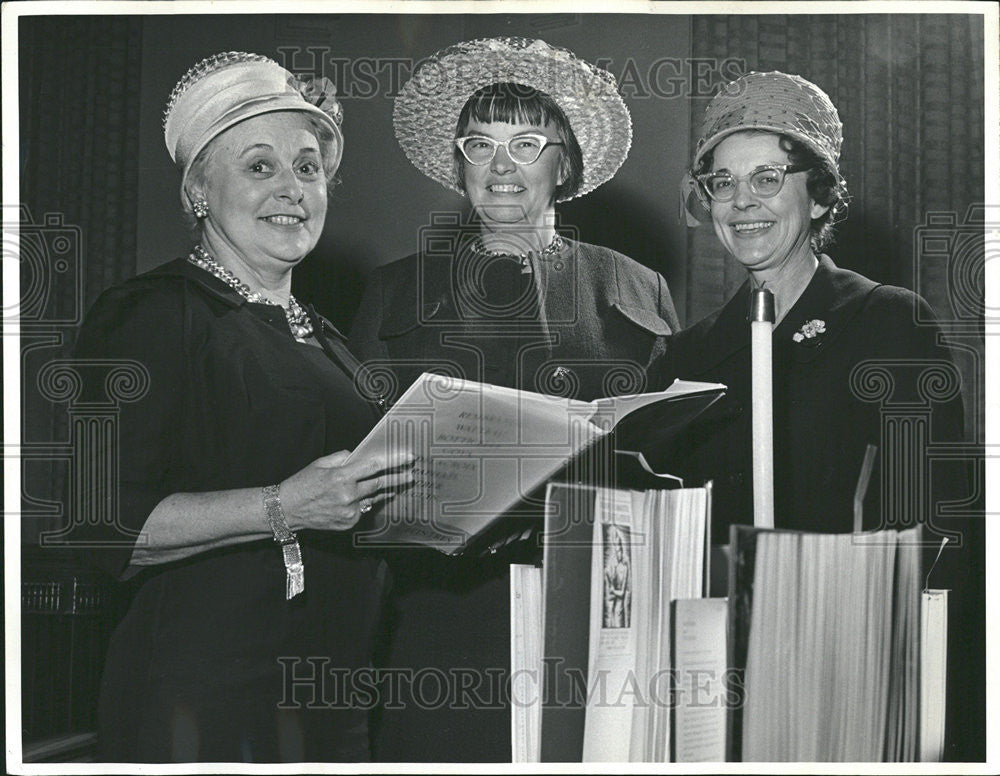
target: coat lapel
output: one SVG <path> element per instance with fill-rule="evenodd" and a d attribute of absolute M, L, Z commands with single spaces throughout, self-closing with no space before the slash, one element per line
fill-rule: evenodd
<path fill-rule="evenodd" d="M 677 337 L 676 344 L 681 348 L 676 357 L 679 363 L 693 366 L 689 377 L 696 377 L 709 372 L 738 352 L 749 347 L 750 342 L 748 318 L 750 293 L 750 283 L 748 279 L 720 310 L 692 327 L 691 336 L 684 332 Z"/>
<path fill-rule="evenodd" d="M 540 325 L 547 338 L 549 334 L 549 320 L 559 321 L 565 320 L 569 311 L 578 310 L 578 299 L 582 284 L 576 281 L 577 273 L 588 271 L 578 261 L 577 244 L 571 240 L 564 238 L 565 247 L 555 255 L 542 257 L 534 254 L 530 258 L 532 273 L 533 286 L 538 297 L 538 313 Z"/>
<path fill-rule="evenodd" d="M 809 362 L 828 350 L 862 308 L 865 298 L 879 285 L 858 274 L 837 268 L 833 261 L 826 255 L 820 255 L 817 269 L 808 286 L 779 325 L 774 330 L 774 347 L 787 357 L 799 363 Z M 796 342 L 793 335 L 810 321 L 824 321 L 825 332 Z"/>
<path fill-rule="evenodd" d="M 828 256 L 820 255 L 817 269 L 803 293 L 773 332 L 774 356 L 798 363 L 809 362 L 828 350 L 862 308 L 866 298 L 879 285 L 856 273 L 838 268 Z M 720 311 L 692 327 L 693 337 L 682 335 L 677 343 L 684 351 L 678 355 L 681 363 L 695 365 L 689 376 L 695 377 L 709 372 L 732 356 L 750 345 L 750 329 L 748 320 L 750 283 L 748 279 Z M 823 320 L 826 332 L 797 343 L 792 336 L 809 321 Z"/>

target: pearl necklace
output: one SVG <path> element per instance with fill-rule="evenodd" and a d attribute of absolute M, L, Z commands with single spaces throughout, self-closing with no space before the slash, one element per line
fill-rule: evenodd
<path fill-rule="evenodd" d="M 528 260 L 529 252 L 516 254 L 509 251 L 501 250 L 494 250 L 486 249 L 482 241 L 481 237 L 477 237 L 472 246 L 473 251 L 478 254 L 487 258 L 512 257 L 519 259 L 522 264 L 527 264 Z M 564 247 L 564 242 L 560 235 L 556 234 L 550 243 L 536 253 L 539 257 L 544 258 L 556 253 Z"/>
<path fill-rule="evenodd" d="M 280 304 L 268 299 L 260 293 L 252 291 L 247 285 L 226 268 L 217 263 L 201 244 L 196 244 L 188 258 L 189 262 L 208 272 L 224 282 L 236 291 L 248 302 L 281 306 Z M 288 307 L 282 307 L 292 334 L 297 341 L 302 342 L 313 334 L 313 327 L 306 311 L 293 296 L 289 294 Z"/>

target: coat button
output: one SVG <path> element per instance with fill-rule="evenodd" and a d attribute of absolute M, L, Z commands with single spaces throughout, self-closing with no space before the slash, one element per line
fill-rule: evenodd
<path fill-rule="evenodd" d="M 728 475 L 727 480 L 727 484 L 733 487 L 741 486 L 744 482 L 745 478 L 744 474 L 741 472 L 736 472 Z"/>

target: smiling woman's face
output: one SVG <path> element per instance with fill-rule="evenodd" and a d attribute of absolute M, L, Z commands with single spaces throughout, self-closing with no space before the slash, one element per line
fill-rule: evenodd
<path fill-rule="evenodd" d="M 807 172 L 787 173 L 781 190 L 773 197 L 761 197 L 750 190 L 748 180 L 739 181 L 734 198 L 727 202 L 711 201 L 711 213 L 716 234 L 727 249 L 743 266 L 767 279 L 793 261 L 808 258 L 810 252 L 810 228 L 812 220 L 823 214 L 826 208 L 815 203 L 807 191 Z M 711 172 L 728 172 L 737 177 L 746 176 L 759 166 L 790 163 L 788 153 L 781 148 L 777 134 L 757 132 L 738 132 L 727 137 L 715 147 Z"/>
<path fill-rule="evenodd" d="M 547 216 L 553 209 L 556 189 L 563 181 L 561 146 L 548 145 L 543 149 L 539 158 L 532 164 L 520 165 L 513 162 L 503 147 L 498 147 L 491 162 L 483 165 L 464 164 L 464 187 L 472 204 L 486 225 L 522 225 L 526 227 L 540 227 L 545 225 Z M 479 135 L 502 141 L 527 133 L 543 134 L 553 142 L 560 142 L 557 130 L 549 123 L 542 125 L 502 122 L 482 122 L 472 119 L 463 135 L 468 136 Z"/>
<path fill-rule="evenodd" d="M 259 115 L 233 126 L 213 141 L 201 191 L 209 206 L 209 214 L 203 224 L 203 237 L 220 255 L 230 249 L 241 260 L 260 273 L 282 273 L 296 264 L 316 246 L 323 228 L 327 206 L 327 185 L 319 143 L 309 122 L 301 112 L 285 111 Z"/>

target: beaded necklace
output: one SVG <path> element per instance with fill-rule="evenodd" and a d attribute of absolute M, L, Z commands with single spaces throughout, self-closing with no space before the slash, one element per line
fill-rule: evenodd
<path fill-rule="evenodd" d="M 519 259 L 522 264 L 526 264 L 528 260 L 528 253 L 512 253 L 511 251 L 486 249 L 481 239 L 477 237 L 472 246 L 473 250 L 480 255 L 488 258 L 511 257 Z M 564 244 L 563 239 L 556 233 L 550 243 L 536 253 L 540 257 L 545 258 L 561 250 Z"/>
<path fill-rule="evenodd" d="M 188 261 L 213 275 L 224 282 L 236 291 L 248 302 L 268 304 L 276 306 L 282 306 L 268 299 L 260 293 L 252 291 L 247 285 L 226 268 L 217 263 L 201 244 L 196 244 L 192 253 L 188 256 Z M 293 296 L 289 294 L 288 307 L 282 307 L 292 334 L 297 341 L 302 342 L 313 334 L 313 327 L 306 311 Z"/>

